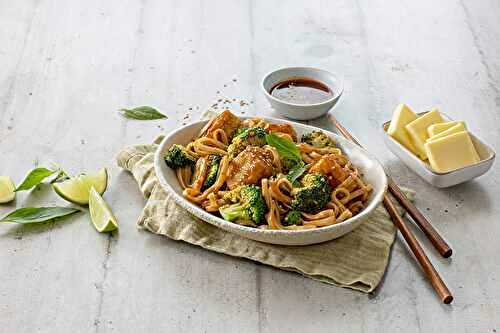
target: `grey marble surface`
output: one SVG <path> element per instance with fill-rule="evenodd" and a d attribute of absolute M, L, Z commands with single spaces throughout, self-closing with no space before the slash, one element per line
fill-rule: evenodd
<path fill-rule="evenodd" d="M 71 173 L 108 167 L 112 180 L 105 196 L 120 222 L 120 232 L 111 236 L 95 232 L 86 213 L 59 224 L 25 227 L 5 224 L 0 226 L 0 332 L 267 332 L 292 331 L 345 332 L 500 332 L 500 247 L 499 170 L 496 164 L 483 178 L 449 189 L 433 189 L 400 163 L 383 145 L 380 128 L 398 102 L 406 102 L 419 111 L 436 105 L 451 117 L 467 121 L 471 129 L 495 148 L 500 149 L 500 5 L 498 1 L 286 1 L 89 1 L 1 0 L 0 11 L 0 173 L 19 182 L 32 166 L 58 162 Z M 237 99 L 229 106 L 246 114 L 274 115 L 258 88 L 261 77 L 268 71 L 286 65 L 310 65 L 345 75 L 345 96 L 333 112 L 381 161 L 399 183 L 417 190 L 416 203 L 454 247 L 454 257 L 442 260 L 417 228 L 413 229 L 456 297 L 452 306 L 442 305 L 399 236 L 383 283 L 374 296 L 321 284 L 295 274 L 220 255 L 136 230 L 135 223 L 144 202 L 132 177 L 116 168 L 114 157 L 124 145 L 150 142 L 158 135 L 199 117 L 201 112 L 221 98 Z M 0 206 L 0 215 L 20 206 L 64 204 L 46 185 L 30 193 L 20 193 L 14 203 Z M 115 111 L 122 106 L 155 105 L 170 117 L 162 122 L 136 122 L 123 120 Z M 309 123 L 328 128 L 324 118 Z M 254 102 L 240 108 L 239 99 Z"/>

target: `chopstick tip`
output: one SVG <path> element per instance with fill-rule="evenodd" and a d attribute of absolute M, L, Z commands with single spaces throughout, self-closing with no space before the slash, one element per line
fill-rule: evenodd
<path fill-rule="evenodd" d="M 451 248 L 449 248 L 449 249 L 445 251 L 442 255 L 444 258 L 448 258 L 451 257 L 453 252 Z"/>
<path fill-rule="evenodd" d="M 444 304 L 448 304 L 452 303 L 453 299 L 454 299 L 452 295 L 448 295 L 444 297 L 442 301 L 443 301 Z"/>

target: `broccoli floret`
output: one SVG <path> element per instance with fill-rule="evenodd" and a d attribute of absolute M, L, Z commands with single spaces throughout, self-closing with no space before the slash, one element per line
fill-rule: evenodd
<path fill-rule="evenodd" d="M 282 169 L 283 173 L 287 174 L 288 173 L 292 170 L 297 169 L 295 168 L 300 167 L 301 163 L 303 165 L 302 161 L 300 160 L 290 158 L 286 157 L 282 157 L 284 158 L 281 158 Z"/>
<path fill-rule="evenodd" d="M 318 172 L 307 174 L 300 180 L 300 181 L 303 187 L 319 187 L 324 188 L 329 185 L 328 183 L 328 179 L 322 174 Z M 331 192 L 331 189 L 328 190 Z"/>
<path fill-rule="evenodd" d="M 295 193 L 291 205 L 293 210 L 310 213 L 314 213 L 322 209 L 329 201 L 332 190 L 326 177 L 320 173 L 311 173 L 313 174 L 308 174 L 302 178 L 301 183 L 303 187 L 299 188 Z"/>
<path fill-rule="evenodd" d="M 257 127 L 252 128 L 247 128 L 239 134 L 233 138 L 231 143 L 228 148 L 228 154 L 230 159 L 234 158 L 248 146 L 264 146 L 266 143 L 265 135 L 268 133 L 263 128 Z"/>
<path fill-rule="evenodd" d="M 257 225 L 265 223 L 265 215 L 267 207 L 262 194 L 260 187 L 253 185 L 242 185 L 234 189 L 224 195 L 225 200 L 232 202 L 219 208 L 220 213 L 224 219 L 230 221 L 247 220 L 251 220 Z"/>
<path fill-rule="evenodd" d="M 284 221 L 284 224 L 287 225 L 301 225 L 303 224 L 301 214 L 300 212 L 295 210 L 291 210 L 287 215 Z"/>
<path fill-rule="evenodd" d="M 189 154 L 183 146 L 178 144 L 173 144 L 169 149 L 165 157 L 166 164 L 171 168 L 174 169 L 187 166 L 192 165 L 196 163 L 196 158 Z"/>
<path fill-rule="evenodd" d="M 237 129 L 234 135 L 234 137 L 238 136 L 248 129 L 248 127 L 241 127 Z"/>
<path fill-rule="evenodd" d="M 321 148 L 330 147 L 335 148 L 336 146 L 335 142 L 328 136 L 324 133 L 321 131 L 313 131 L 309 133 L 307 133 L 302 135 L 301 140 L 301 142 L 303 142 L 311 145 L 315 147 Z"/>
<path fill-rule="evenodd" d="M 209 158 L 209 168 L 207 176 L 205 180 L 201 189 L 203 191 L 204 191 L 214 184 L 217 178 L 218 171 L 221 159 L 221 157 L 217 155 L 210 155 Z"/>
<path fill-rule="evenodd" d="M 250 139 L 253 137 L 257 137 L 257 139 L 261 139 L 264 138 L 265 140 L 265 135 L 268 134 L 266 130 L 260 127 L 252 127 L 242 130 L 241 133 L 236 137 L 232 139 L 234 143 L 234 139 L 238 137 L 242 139 Z"/>

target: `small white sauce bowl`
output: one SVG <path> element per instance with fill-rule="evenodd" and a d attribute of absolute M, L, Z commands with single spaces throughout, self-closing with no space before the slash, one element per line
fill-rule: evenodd
<path fill-rule="evenodd" d="M 261 85 L 264 94 L 273 108 L 282 115 L 288 118 L 298 120 L 308 120 L 320 117 L 328 112 L 338 101 L 342 95 L 343 91 L 343 82 L 340 78 L 325 70 L 308 67 L 287 67 L 270 72 L 264 76 Z M 333 94 L 333 97 L 321 103 L 309 104 L 297 104 L 284 101 L 272 96 L 270 92 L 273 87 L 278 83 L 296 77 L 301 77 L 310 78 L 321 82 L 329 87 Z"/>

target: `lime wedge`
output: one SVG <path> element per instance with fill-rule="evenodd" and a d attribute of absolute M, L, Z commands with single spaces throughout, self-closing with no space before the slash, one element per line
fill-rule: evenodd
<path fill-rule="evenodd" d="M 107 187 L 107 181 L 108 177 L 107 170 L 104 168 L 94 174 L 83 174 L 69 179 L 60 183 L 54 183 L 53 187 L 56 193 L 64 199 L 71 202 L 82 205 L 85 205 L 89 203 L 89 191 L 93 186 L 99 194 L 103 194 Z"/>
<path fill-rule="evenodd" d="M 15 188 L 14 184 L 10 178 L 6 176 L 0 176 L 0 203 L 7 203 L 15 199 Z"/>
<path fill-rule="evenodd" d="M 118 229 L 118 225 L 116 219 L 113 214 L 110 208 L 99 193 L 98 193 L 93 186 L 90 191 L 89 200 L 89 207 L 91 219 L 96 229 L 100 232 L 109 232 Z"/>

